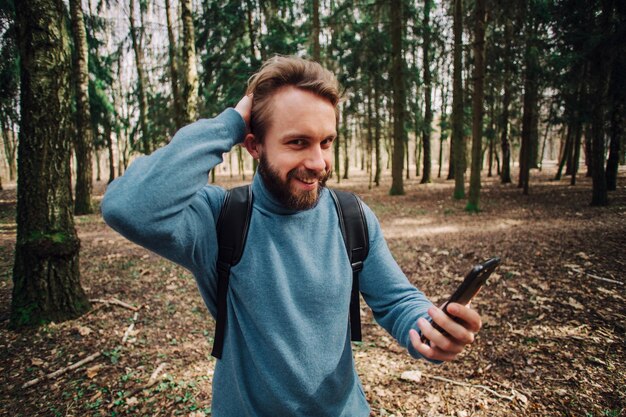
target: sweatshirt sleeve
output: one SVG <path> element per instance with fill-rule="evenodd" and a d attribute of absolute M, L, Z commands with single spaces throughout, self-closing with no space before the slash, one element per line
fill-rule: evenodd
<path fill-rule="evenodd" d="M 421 317 L 429 319 L 427 311 L 432 304 L 425 295 L 411 284 L 394 259 L 384 239 L 380 225 L 376 217 L 369 207 L 363 204 L 369 232 L 369 252 L 360 275 L 360 290 L 365 300 L 372 310 L 376 321 L 403 346 L 407 348 L 410 355 L 415 358 L 422 358 L 421 354 L 414 349 L 410 342 L 409 331 L 412 327 L 421 334 L 420 330 L 417 326 L 417 320 Z"/>
<path fill-rule="evenodd" d="M 245 134 L 245 124 L 239 113 L 232 109 L 228 109 L 213 119 L 202 119 L 179 130 L 170 143 L 150 155 L 137 158 L 123 175 L 109 185 L 101 205 L 102 214 L 107 224 L 130 240 L 188 269 L 198 278 L 215 269 L 214 263 L 217 252 L 217 243 L 215 225 L 225 194 L 223 189 L 207 185 L 209 171 L 222 161 L 222 154 L 229 151 L 237 143 L 241 142 Z M 212 285 L 198 281 L 200 289 L 206 299 L 207 293 Z"/>

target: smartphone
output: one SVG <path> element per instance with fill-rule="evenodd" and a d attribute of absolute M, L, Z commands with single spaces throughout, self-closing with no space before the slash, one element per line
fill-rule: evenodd
<path fill-rule="evenodd" d="M 500 258 L 494 257 L 478 265 L 474 266 L 457 289 L 441 308 L 448 316 L 452 317 L 447 310 L 447 306 L 452 302 L 464 305 L 468 304 L 471 300 L 479 291 L 491 274 L 497 267 L 501 263 Z M 438 324 L 433 321 L 431 321 L 432 326 L 443 334 L 447 334 Z M 428 339 L 422 334 L 421 339 L 422 343 L 428 343 Z M 455 321 L 459 321 L 458 319 L 454 317 Z"/>

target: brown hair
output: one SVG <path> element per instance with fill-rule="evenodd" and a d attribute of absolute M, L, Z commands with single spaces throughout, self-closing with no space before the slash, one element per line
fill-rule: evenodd
<path fill-rule="evenodd" d="M 277 55 L 267 60 L 262 66 L 259 71 L 250 78 L 246 94 L 253 93 L 253 102 L 250 123 L 250 129 L 258 141 L 262 143 L 266 133 L 270 126 L 272 109 L 271 100 L 274 94 L 282 88 L 290 86 L 311 92 L 330 102 L 334 106 L 337 119 L 339 114 L 337 107 L 340 99 L 339 84 L 335 76 L 329 71 L 316 62 L 293 56 L 283 56 Z"/>

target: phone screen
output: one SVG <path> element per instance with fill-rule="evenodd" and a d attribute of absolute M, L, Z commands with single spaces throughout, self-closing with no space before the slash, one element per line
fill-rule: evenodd
<path fill-rule="evenodd" d="M 466 276 L 462 283 L 447 301 L 443 305 L 441 308 L 446 314 L 450 316 L 447 310 L 447 306 L 453 302 L 464 305 L 468 304 L 474 296 L 478 293 L 480 289 L 485 283 L 491 274 L 501 262 L 499 257 L 494 257 L 478 265 L 474 266 Z M 431 322 L 434 328 L 445 334 L 447 333 L 435 322 Z M 428 340 L 423 334 L 421 338 L 423 343 L 427 343 Z"/>

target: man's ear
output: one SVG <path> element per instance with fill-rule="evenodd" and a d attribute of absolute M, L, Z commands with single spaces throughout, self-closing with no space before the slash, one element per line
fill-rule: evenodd
<path fill-rule="evenodd" d="M 243 144 L 246 149 L 253 158 L 258 160 L 260 158 L 262 143 L 261 145 L 256 138 L 253 133 L 248 133 L 244 139 Z"/>

